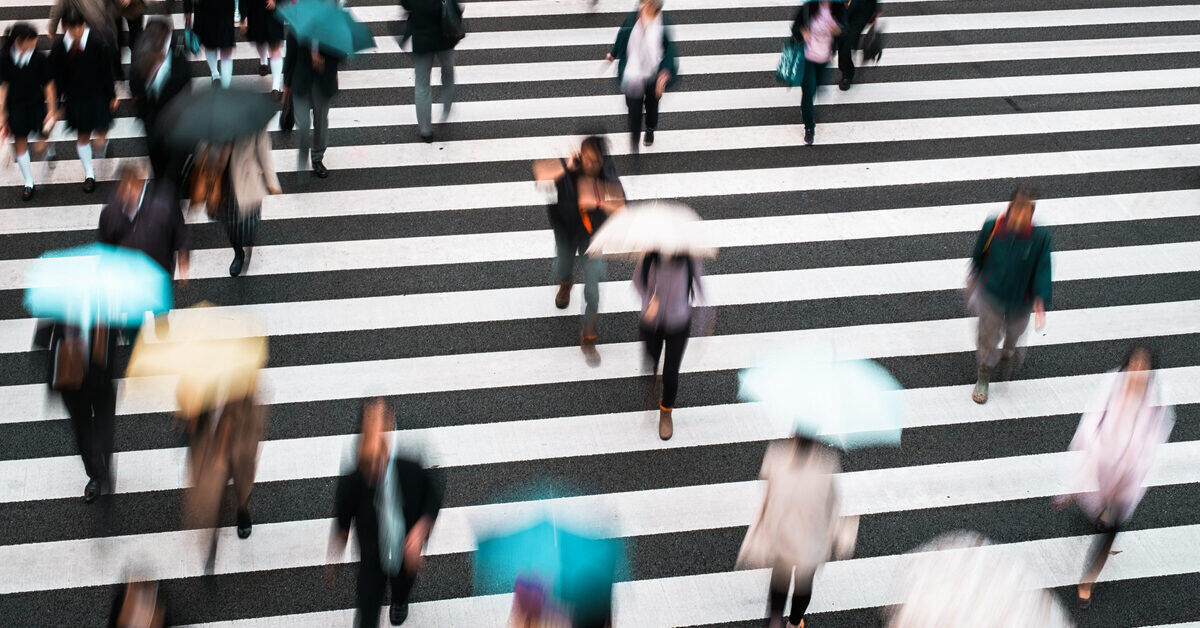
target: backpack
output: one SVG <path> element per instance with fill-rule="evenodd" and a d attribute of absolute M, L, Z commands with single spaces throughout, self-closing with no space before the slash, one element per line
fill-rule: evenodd
<path fill-rule="evenodd" d="M 457 0 L 441 0 L 441 28 L 443 36 L 452 48 L 465 37 L 466 32 L 462 17 L 462 9 L 458 4 Z"/>

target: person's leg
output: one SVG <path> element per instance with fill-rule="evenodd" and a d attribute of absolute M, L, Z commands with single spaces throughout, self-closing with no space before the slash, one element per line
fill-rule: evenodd
<path fill-rule="evenodd" d="M 94 155 L 101 159 L 106 158 L 107 148 L 107 137 L 108 129 L 93 130 L 91 143 L 92 143 Z"/>
<path fill-rule="evenodd" d="M 204 51 L 206 61 L 210 71 L 211 78 L 217 81 L 220 77 L 218 62 L 219 56 L 218 50 L 205 48 Z"/>
<path fill-rule="evenodd" d="M 220 50 L 220 82 L 222 87 L 226 88 L 230 87 L 232 79 L 233 71 L 232 48 L 229 48 Z"/>
<path fill-rule="evenodd" d="M 327 147 L 329 110 L 331 95 L 325 93 L 318 88 L 314 88 L 312 100 L 313 114 L 313 139 L 311 159 L 313 163 L 322 162 Z"/>
<path fill-rule="evenodd" d="M 96 462 L 95 449 L 94 424 L 91 412 L 91 402 L 84 390 L 78 391 L 62 391 L 62 397 L 63 403 L 68 412 L 78 451 L 83 463 L 87 475 L 90 480 L 98 480 L 102 477 L 101 470 Z"/>
<path fill-rule="evenodd" d="M 392 625 L 398 625 L 407 619 L 409 599 L 415 580 L 415 574 L 411 574 L 402 566 L 399 574 L 390 578 L 391 592 L 391 601 L 389 615 Z"/>
<path fill-rule="evenodd" d="M 128 46 L 131 52 L 134 50 L 142 32 L 144 16 L 138 16 L 131 18 L 126 18 L 126 23 L 128 27 Z"/>
<path fill-rule="evenodd" d="M 579 249 L 583 257 L 585 286 L 584 290 L 585 308 L 584 313 L 587 318 L 594 318 L 598 315 L 599 295 L 599 283 L 604 280 L 607 268 L 607 262 L 602 257 L 583 254 L 586 249 L 586 243 Z"/>
<path fill-rule="evenodd" d="M 980 294 L 977 300 L 978 323 L 977 334 L 977 381 L 972 394 L 973 401 L 982 404 L 987 402 L 989 395 L 989 385 L 999 358 L 999 351 L 997 347 L 1004 329 L 1004 315 L 991 304 L 985 295 Z"/>
<path fill-rule="evenodd" d="M 656 91 L 656 81 L 652 80 L 647 83 L 644 99 L 645 119 L 645 125 L 647 133 L 651 134 L 657 129 L 659 105 L 659 98 Z"/>
<path fill-rule="evenodd" d="M 573 284 L 573 275 L 575 255 L 575 247 L 570 237 L 556 230 L 554 232 L 556 255 L 553 267 L 553 275 L 559 286 L 555 299 L 557 309 L 564 309 L 569 306 L 571 288 Z"/>
<path fill-rule="evenodd" d="M 386 586 L 387 580 L 377 560 L 372 560 L 368 558 L 360 562 L 357 585 L 355 626 L 359 628 L 375 628 L 378 624 L 378 620 Z"/>
<path fill-rule="evenodd" d="M 639 325 L 639 335 L 643 342 L 645 351 L 645 356 L 648 366 L 647 370 L 653 374 L 656 370 L 661 356 L 666 335 L 661 329 L 654 329 Z"/>
<path fill-rule="evenodd" d="M 801 107 L 802 119 L 806 131 L 815 129 L 815 107 L 814 102 L 818 84 L 821 66 L 805 59 L 805 72 L 801 86 L 802 94 Z"/>
<path fill-rule="evenodd" d="M 441 85 L 442 119 L 444 120 L 448 117 L 453 105 L 456 87 L 455 82 L 455 68 L 454 49 L 443 51 L 438 53 L 438 59 L 441 69 Z"/>
<path fill-rule="evenodd" d="M 1001 358 L 1009 361 L 1009 369 L 1014 368 L 1019 361 L 1021 349 L 1018 347 L 1018 343 L 1028 327 L 1031 311 L 1021 311 L 1014 313 L 1010 313 L 1006 315 L 1004 323 L 1004 338 Z"/>
<path fill-rule="evenodd" d="M 772 571 L 768 593 L 768 611 L 767 626 L 779 626 L 782 622 L 782 615 L 786 602 L 791 576 L 791 567 L 784 567 L 776 565 Z"/>
<path fill-rule="evenodd" d="M 1078 598 L 1080 605 L 1085 607 L 1089 605 L 1094 584 L 1103 568 L 1108 558 L 1118 530 L 1116 525 L 1105 525 L 1100 535 L 1097 536 L 1090 549 L 1088 557 L 1085 563 L 1085 570 L 1078 588 Z"/>
<path fill-rule="evenodd" d="M 94 453 L 97 469 L 106 489 L 111 490 L 113 482 L 113 474 L 112 461 L 114 445 L 114 433 L 116 394 L 115 386 L 111 379 L 105 378 L 97 378 L 93 385 L 91 402 L 93 415 L 93 423 Z"/>
<path fill-rule="evenodd" d="M 413 58 L 415 79 L 414 90 L 414 103 L 419 130 L 422 137 L 426 138 L 432 136 L 431 113 L 432 97 L 430 79 L 434 55 L 430 53 L 414 54 Z"/>
<path fill-rule="evenodd" d="M 31 170 L 31 160 L 28 149 L 28 139 L 25 137 L 14 137 L 14 159 L 16 162 L 23 179 L 24 187 L 29 188 L 34 188 L 34 183 Z"/>
<path fill-rule="evenodd" d="M 789 614 L 789 623 L 793 625 L 797 626 L 803 621 L 805 613 L 811 600 L 812 588 L 815 572 L 807 575 L 803 575 L 798 571 L 796 575 L 796 580 L 793 591 L 792 600 L 792 605 Z"/>
<path fill-rule="evenodd" d="M 308 93 L 297 91 L 292 94 L 296 128 L 298 132 L 298 145 L 297 168 L 298 172 L 307 172 L 309 167 L 309 160 L 312 143 L 312 137 L 310 133 L 310 128 L 312 121 L 312 96 Z"/>
<path fill-rule="evenodd" d="M 85 179 L 94 179 L 95 175 L 92 160 L 91 133 L 80 132 L 77 137 L 77 143 L 76 145 L 77 153 L 84 171 Z"/>
<path fill-rule="evenodd" d="M 688 341 L 689 328 L 685 326 L 682 331 L 665 335 L 665 355 L 663 365 L 663 394 L 661 405 L 664 409 L 672 410 L 675 406 L 679 380 L 679 375 L 682 358 Z"/>
<path fill-rule="evenodd" d="M 275 42 L 270 44 L 269 57 L 269 66 L 272 79 L 272 91 L 282 91 L 284 86 L 283 69 L 282 42 Z"/>
<path fill-rule="evenodd" d="M 632 151 L 637 152 L 641 138 L 643 110 L 643 96 L 633 97 L 626 94 L 626 100 L 628 111 L 628 122 Z"/>
<path fill-rule="evenodd" d="M 853 80 L 855 72 L 855 67 L 853 59 L 853 52 L 856 47 L 862 28 L 861 24 L 852 23 L 847 25 L 846 29 L 838 39 L 837 44 L 838 66 L 841 73 L 840 82 L 842 89 L 846 89 Z"/>

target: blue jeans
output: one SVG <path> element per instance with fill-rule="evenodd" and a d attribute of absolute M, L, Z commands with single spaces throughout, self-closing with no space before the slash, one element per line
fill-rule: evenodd
<path fill-rule="evenodd" d="M 603 258 L 586 256 L 585 252 L 591 239 L 588 235 L 576 236 L 555 232 L 556 247 L 555 276 L 560 283 L 572 281 L 576 255 L 580 256 L 584 279 L 584 316 L 593 317 L 598 313 L 599 283 L 605 278 L 607 263 Z"/>

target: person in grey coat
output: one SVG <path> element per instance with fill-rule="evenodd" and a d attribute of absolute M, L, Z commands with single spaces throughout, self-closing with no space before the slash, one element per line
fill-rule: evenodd
<path fill-rule="evenodd" d="M 432 98 L 430 78 L 435 57 L 441 68 L 442 121 L 448 117 L 453 104 L 455 87 L 454 78 L 454 46 L 458 43 L 447 38 L 443 30 L 443 0 L 401 0 L 401 6 L 408 12 L 405 30 L 400 42 L 402 47 L 411 37 L 414 58 L 415 86 L 414 98 L 419 130 L 422 140 L 428 143 L 433 141 L 431 118 Z M 444 0 L 450 3 L 461 19 L 461 10 L 454 0 Z"/>
<path fill-rule="evenodd" d="M 635 269 L 633 280 L 634 286 L 641 298 L 641 312 L 639 330 L 645 346 L 651 374 L 656 373 L 660 355 L 665 354 L 661 378 L 662 395 L 659 401 L 659 436 L 663 441 L 671 438 L 673 431 L 672 413 L 676 400 L 681 362 L 690 332 L 693 297 L 703 297 L 700 285 L 701 268 L 698 260 L 685 256 L 668 257 L 652 252 L 644 256 Z"/>

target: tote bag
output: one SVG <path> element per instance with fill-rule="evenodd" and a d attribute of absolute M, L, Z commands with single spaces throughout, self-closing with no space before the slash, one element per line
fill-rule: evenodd
<path fill-rule="evenodd" d="M 803 44 L 790 39 L 784 43 L 779 64 L 776 73 L 776 80 L 790 87 L 801 86 L 804 80 L 806 67 Z"/>

